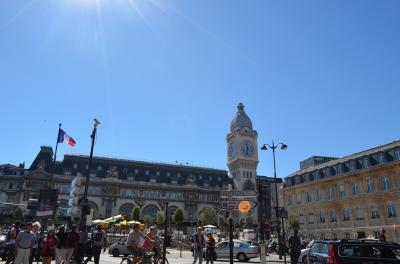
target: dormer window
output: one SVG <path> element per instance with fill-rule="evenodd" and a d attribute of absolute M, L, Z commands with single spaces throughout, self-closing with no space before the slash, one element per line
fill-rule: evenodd
<path fill-rule="evenodd" d="M 167 177 L 170 177 L 170 172 L 168 172 L 166 173 Z"/>
<path fill-rule="evenodd" d="M 159 176 L 160 176 L 160 171 L 156 171 L 156 175 Z"/>
<path fill-rule="evenodd" d="M 102 166 L 100 164 L 97 168 L 98 171 L 101 171 L 102 170 Z"/>
<path fill-rule="evenodd" d="M 203 178 L 203 176 L 201 175 L 199 175 L 199 180 L 202 180 Z"/>
<path fill-rule="evenodd" d="M 396 150 L 395 154 L 395 158 L 396 160 L 400 160 L 400 150 Z"/>
<path fill-rule="evenodd" d="M 139 170 L 137 169 L 134 170 L 135 174 L 139 174 Z"/>
<path fill-rule="evenodd" d="M 78 164 L 76 163 L 74 163 L 73 166 L 74 169 L 78 169 Z"/>
<path fill-rule="evenodd" d="M 221 180 L 221 177 L 218 177 L 218 181 L 221 182 L 222 178 Z"/>
<path fill-rule="evenodd" d="M 367 157 L 363 160 L 363 167 L 365 168 L 369 168 L 371 165 L 370 159 L 371 158 Z"/>
<path fill-rule="evenodd" d="M 149 170 L 146 170 L 145 173 L 147 175 L 151 174 L 150 173 Z"/>
<path fill-rule="evenodd" d="M 177 177 L 180 178 L 181 176 L 181 174 L 179 173 L 177 173 Z"/>
<path fill-rule="evenodd" d="M 378 157 L 379 161 L 380 166 L 381 165 L 385 163 L 386 162 L 386 158 L 385 153 L 381 153 L 381 155 L 380 153 Z"/>

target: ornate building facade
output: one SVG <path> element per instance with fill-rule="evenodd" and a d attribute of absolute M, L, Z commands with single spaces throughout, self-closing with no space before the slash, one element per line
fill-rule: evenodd
<path fill-rule="evenodd" d="M 338 159 L 329 157 L 313 157 L 301 163 L 301 170 L 292 174 L 285 178 L 282 191 L 284 199 L 284 203 L 290 214 L 298 216 L 300 224 L 300 235 L 317 238 L 324 237 L 351 238 L 376 236 L 382 227 L 386 230 L 386 238 L 391 241 L 400 241 L 400 235 L 397 230 L 400 223 L 399 211 L 400 207 L 400 140 Z"/>
<path fill-rule="evenodd" d="M 179 207 L 183 210 L 186 223 L 191 222 L 196 223 L 199 213 L 205 208 L 210 208 L 218 214 L 220 210 L 221 201 L 220 192 L 227 189 L 231 183 L 235 190 L 252 190 L 256 191 L 258 182 L 263 182 L 269 192 L 273 179 L 257 175 L 258 154 L 257 133 L 253 128 L 251 120 L 244 111 L 244 106 L 240 103 L 226 139 L 227 145 L 227 156 L 229 172 L 225 170 L 179 164 L 170 164 L 100 157 L 93 157 L 92 168 L 88 173 L 88 156 L 78 155 L 64 155 L 63 160 L 52 163 L 53 155 L 53 148 L 44 145 L 28 169 L 7 164 L 0 167 L 0 211 L 8 212 L 5 205 L 10 204 L 27 204 L 30 199 L 37 199 L 40 190 L 48 188 L 52 173 L 54 181 L 53 186 L 59 190 L 59 199 L 58 203 L 60 215 L 66 216 L 68 207 L 68 199 L 72 180 L 78 176 L 86 177 L 90 173 L 90 183 L 88 191 L 88 199 L 96 217 L 107 217 L 121 213 L 131 214 L 132 209 L 135 205 L 139 205 L 141 209 L 141 215 L 149 215 L 155 218 L 157 211 L 163 211 L 164 202 L 168 200 L 170 215 Z M 270 213 L 271 195 L 263 195 L 263 222 L 270 222 Z M 257 209 L 252 212 L 257 219 Z"/>

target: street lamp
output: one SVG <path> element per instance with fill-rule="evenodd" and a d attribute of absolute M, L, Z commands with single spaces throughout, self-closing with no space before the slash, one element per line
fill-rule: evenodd
<path fill-rule="evenodd" d="M 276 165 L 275 154 L 275 150 L 280 147 L 281 150 L 285 150 L 287 149 L 287 145 L 283 143 L 278 143 L 276 146 L 273 140 L 271 145 L 267 144 L 262 144 L 264 145 L 260 149 L 265 151 L 269 148 L 272 150 L 273 154 L 274 175 L 275 187 L 275 194 L 276 204 L 275 208 L 277 221 L 278 244 L 280 247 L 282 244 L 281 239 L 281 231 L 279 219 L 279 211 L 278 192 L 276 174 Z M 285 230 L 284 226 L 283 219 L 282 217 L 282 223 L 283 239 L 285 239 Z M 285 248 L 284 251 L 284 261 L 286 264 L 286 257 Z M 282 259 L 282 255 L 280 253 L 278 258 Z M 283 244 L 286 245 L 286 243 Z M 281 249 L 280 250 L 282 253 Z"/>
<path fill-rule="evenodd" d="M 80 228 L 83 228 L 86 224 L 86 218 L 89 213 L 90 213 L 90 209 L 87 197 L 88 189 L 90 178 L 93 155 L 94 146 L 96 135 L 97 127 L 100 123 L 95 117 L 94 119 L 93 130 L 91 136 L 90 136 L 92 141 L 91 143 L 91 147 L 89 159 L 88 167 L 85 184 L 84 194 L 82 199 L 80 203 L 81 211 L 80 221 L 79 224 Z"/>

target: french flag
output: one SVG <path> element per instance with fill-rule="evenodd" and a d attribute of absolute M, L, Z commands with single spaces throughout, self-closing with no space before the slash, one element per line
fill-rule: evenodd
<path fill-rule="evenodd" d="M 76 143 L 76 141 L 64 131 L 60 128 L 59 130 L 58 137 L 58 141 L 56 142 L 60 143 L 64 142 L 64 139 L 66 143 L 72 147 L 74 147 Z"/>

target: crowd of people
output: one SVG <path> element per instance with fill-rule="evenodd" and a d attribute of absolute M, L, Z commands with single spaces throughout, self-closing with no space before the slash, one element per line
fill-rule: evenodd
<path fill-rule="evenodd" d="M 94 231 L 89 227 L 83 227 L 78 231 L 75 225 L 70 226 L 67 230 L 65 226 L 59 226 L 56 230 L 51 228 L 45 232 L 41 232 L 41 225 L 38 221 L 33 223 L 29 222 L 23 224 L 16 222 L 9 230 L 7 234 L 6 241 L 4 246 L 7 253 L 6 260 L 6 264 L 14 262 L 16 264 L 30 264 L 41 261 L 44 264 L 50 264 L 53 259 L 58 264 L 70 264 L 73 257 L 75 264 L 85 264 L 93 257 L 95 264 L 98 264 L 101 252 L 106 250 L 107 242 L 107 235 L 98 225 Z M 92 234 L 89 239 L 89 233 Z"/>

